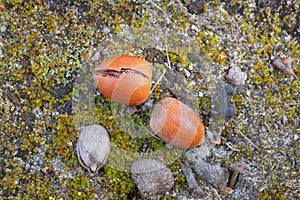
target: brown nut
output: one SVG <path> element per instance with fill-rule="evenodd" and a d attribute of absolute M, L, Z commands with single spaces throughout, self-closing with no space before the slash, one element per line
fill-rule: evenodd
<path fill-rule="evenodd" d="M 190 108 L 186 105 L 180 101 L 173 98 L 167 97 L 162 100 L 157 104 L 155 106 L 151 114 L 150 119 L 150 126 L 155 133 L 162 139 L 167 143 L 180 148 L 191 148 L 203 143 L 205 139 L 204 130 L 204 126 L 198 115 Z"/>
<path fill-rule="evenodd" d="M 170 169 L 165 165 L 156 160 L 152 159 L 139 159 L 141 160 L 136 160 L 132 165 L 130 170 L 131 174 L 131 177 L 137 186 L 142 196 L 146 197 L 147 196 L 164 193 L 168 191 L 173 187 L 174 183 L 174 178 Z"/>
<path fill-rule="evenodd" d="M 97 67 L 95 68 L 95 72 L 94 79 L 96 82 L 98 88 L 104 96 L 118 103 L 129 105 L 138 105 L 143 103 L 147 99 L 150 94 L 151 85 L 152 71 L 151 66 L 146 62 L 138 58 L 131 56 L 116 56 L 105 60 Z"/>

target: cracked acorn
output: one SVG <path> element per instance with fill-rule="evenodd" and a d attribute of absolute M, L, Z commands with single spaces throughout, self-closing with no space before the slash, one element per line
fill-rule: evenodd
<path fill-rule="evenodd" d="M 150 119 L 150 127 L 155 133 L 157 135 L 167 143 L 180 148 L 191 148 L 204 143 L 205 139 L 204 131 L 204 127 L 203 123 L 197 114 L 189 107 L 180 101 L 173 98 L 167 97 L 162 100 L 157 104 L 155 106 L 151 114 Z"/>
<path fill-rule="evenodd" d="M 103 126 L 97 125 L 88 125 L 83 128 L 79 135 L 76 146 L 76 151 L 78 159 L 81 165 L 91 173 L 95 173 L 102 167 L 103 167 L 106 162 L 111 149 L 110 144 L 110 142 L 108 134 L 106 130 Z"/>
<path fill-rule="evenodd" d="M 130 56 L 114 56 L 103 61 L 100 65 L 95 68 L 94 73 L 94 79 L 98 88 L 104 96 L 116 102 L 121 104 L 132 105 L 137 105 L 141 104 L 149 97 L 150 93 L 151 86 L 152 70 L 150 65 L 146 62 L 136 57 Z"/>

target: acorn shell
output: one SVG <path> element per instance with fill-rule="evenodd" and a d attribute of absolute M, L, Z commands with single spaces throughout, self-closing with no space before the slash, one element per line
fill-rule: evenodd
<path fill-rule="evenodd" d="M 150 126 L 155 133 L 156 134 L 167 143 L 180 148 L 191 148 L 203 143 L 205 139 L 204 130 L 204 126 L 198 115 L 190 108 L 186 105 L 180 101 L 173 98 L 167 97 L 162 100 L 157 104 L 155 106 L 151 114 L 150 119 Z"/>
<path fill-rule="evenodd" d="M 95 68 L 95 72 L 94 79 L 96 83 L 98 88 L 104 96 L 118 103 L 129 105 L 138 105 L 143 103 L 147 99 L 150 94 L 151 85 L 152 71 L 151 66 L 146 62 L 138 58 L 131 56 L 116 56 L 105 60 L 97 67 Z"/>
<path fill-rule="evenodd" d="M 141 160 L 136 160 L 132 165 L 130 171 L 132 180 L 134 181 L 142 195 L 144 197 L 149 195 L 150 196 L 152 195 L 164 193 L 168 191 L 173 187 L 174 183 L 174 178 L 171 171 L 167 166 L 156 160 L 152 159 L 139 159 Z"/>
<path fill-rule="evenodd" d="M 109 136 L 105 128 L 99 125 L 89 125 L 84 127 L 82 131 L 80 132 L 76 146 L 76 151 L 78 159 L 81 165 L 91 173 L 94 173 L 98 171 L 106 162 L 106 161 L 111 149 L 110 144 Z"/>

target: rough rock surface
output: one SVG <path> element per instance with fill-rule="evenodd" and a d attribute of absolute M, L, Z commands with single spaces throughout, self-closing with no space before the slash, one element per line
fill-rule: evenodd
<path fill-rule="evenodd" d="M 217 188 L 221 188 L 225 187 L 228 181 L 229 176 L 229 172 L 227 168 L 222 167 L 218 164 L 210 164 L 203 155 L 200 149 L 195 148 L 190 150 L 186 152 L 185 157 L 186 160 L 197 176 L 207 183 Z"/>

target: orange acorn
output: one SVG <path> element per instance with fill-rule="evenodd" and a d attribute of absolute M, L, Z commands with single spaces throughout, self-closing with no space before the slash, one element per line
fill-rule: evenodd
<path fill-rule="evenodd" d="M 203 143 L 205 139 L 204 130 L 204 126 L 198 115 L 190 108 L 186 105 L 180 101 L 173 98 L 167 97 L 162 100 L 157 104 L 155 106 L 151 114 L 150 119 L 150 126 L 155 133 L 162 139 L 167 143 L 180 148 L 191 148 Z"/>
<path fill-rule="evenodd" d="M 118 103 L 129 105 L 138 105 L 143 103 L 147 99 L 150 94 L 151 85 L 152 71 L 151 66 L 146 62 L 138 58 L 131 56 L 116 56 L 105 60 L 98 66 L 95 69 L 94 79 L 96 82 L 98 88 L 104 96 Z"/>

